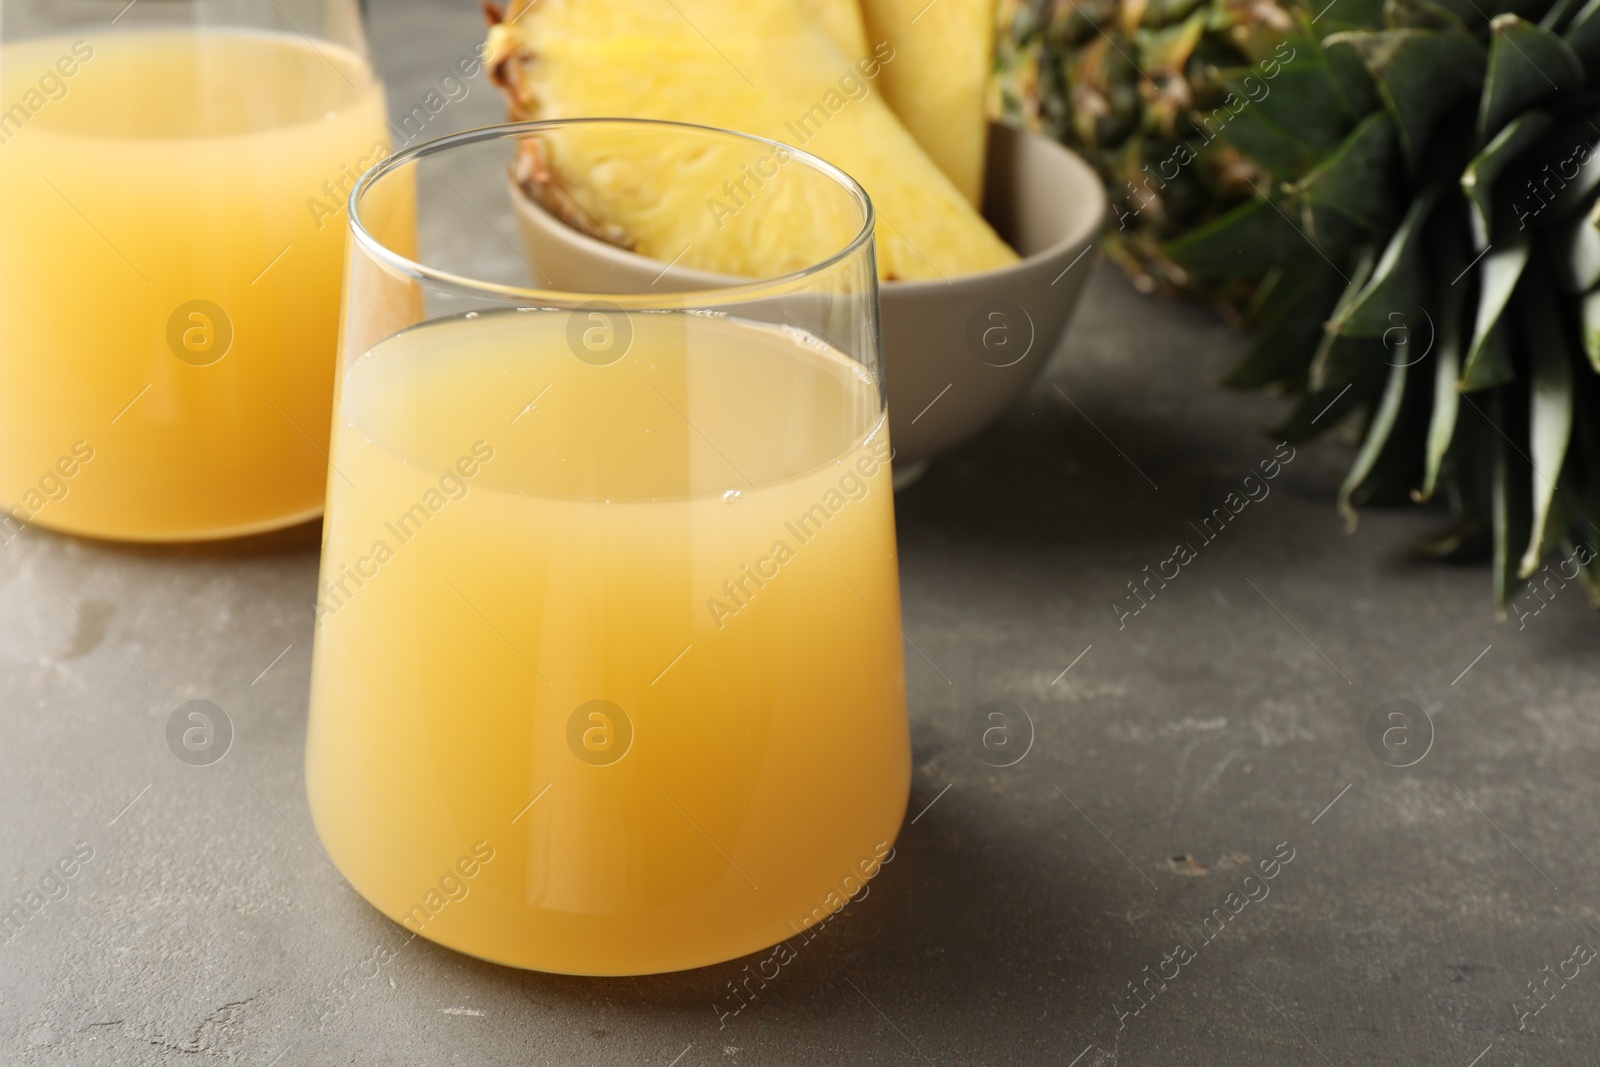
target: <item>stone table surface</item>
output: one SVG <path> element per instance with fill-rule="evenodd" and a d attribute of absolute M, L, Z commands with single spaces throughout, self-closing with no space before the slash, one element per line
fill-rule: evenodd
<path fill-rule="evenodd" d="M 1410 1064 L 1461 1067 L 1600 1063 L 1600 967 L 1578 963 L 1600 940 L 1600 855 L 1592 845 L 1600 803 L 1600 675 L 1595 618 L 1575 585 L 1520 627 L 1494 620 L 1486 570 L 1410 563 L 1403 547 L 1440 519 L 1416 510 L 1366 513 L 1352 537 L 1330 503 L 1349 450 L 1335 442 L 1299 447 L 1269 487 L 1210 542 L 1193 528 L 1278 449 L 1265 434 L 1282 401 L 1227 393 L 1214 386 L 1244 342 L 1203 311 L 1140 295 L 1102 267 L 1071 335 L 1038 387 L 984 435 L 942 458 L 897 501 L 915 768 L 908 823 L 881 877 L 737 1015 L 718 1017 L 747 961 L 648 979 L 579 979 L 505 970 L 405 936 L 351 891 L 314 844 L 302 775 L 317 528 L 224 546 L 159 549 L 89 543 L 30 528 L 0 552 L 0 900 L 26 895 L 61 857 L 93 850 L 68 887 L 0 948 L 0 1064 L 641 1064 Z M 396 112 L 418 104 L 480 37 L 470 5 L 379 0 L 372 29 Z M 173 707 L 198 697 L 225 708 L 237 732 L 227 759 L 202 769 L 175 760 L 163 733 Z M 1009 768 L 980 762 L 966 741 L 973 710 L 990 699 L 1015 702 L 1032 720 L 1033 747 Z M 495 120 L 500 106 L 482 77 L 431 119 L 430 135 Z M 1135 615 L 1111 607 L 1183 540 L 1198 554 Z M 1369 720 L 1390 700 L 1412 709 L 1389 759 L 1369 739 Z"/>

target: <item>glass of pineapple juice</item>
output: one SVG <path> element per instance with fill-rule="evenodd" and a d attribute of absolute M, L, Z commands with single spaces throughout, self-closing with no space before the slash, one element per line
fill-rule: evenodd
<path fill-rule="evenodd" d="M 134 541 L 182 541 L 246 534 L 316 517 L 324 498 L 344 237 L 343 202 L 360 171 L 388 153 L 383 91 L 367 60 L 356 0 L 0 1 L 0 456 L 0 540 L 34 524 L 82 535 Z"/>
<path fill-rule="evenodd" d="M 894 521 L 870 202 L 858 184 L 822 161 L 753 137 L 670 123 L 599 119 L 492 127 L 406 150 L 369 172 L 355 191 L 316 629 L 306 768 L 311 811 L 328 854 L 362 895 L 413 933 L 484 959 L 547 972 L 638 975 L 706 965 L 797 938 L 854 897 L 889 857 L 908 801 L 909 752 Z M 678 266 L 630 257 L 596 241 L 589 292 L 558 287 L 579 265 L 533 257 L 518 244 L 506 178 L 534 161 L 555 206 L 620 241 L 626 228 L 680 221 L 707 243 L 733 239 L 779 266 L 672 292 L 661 279 Z M 732 218 L 705 206 L 746 165 L 769 175 Z"/>

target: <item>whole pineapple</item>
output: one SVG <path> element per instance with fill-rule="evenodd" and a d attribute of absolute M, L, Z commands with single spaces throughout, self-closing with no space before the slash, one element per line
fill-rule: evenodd
<path fill-rule="evenodd" d="M 1600 227 L 1600 0 L 1522 0 L 1485 8 L 1476 0 L 1337 0 L 1318 11 L 1288 0 L 1291 31 L 1262 30 L 1261 37 L 1294 53 L 1215 133 L 1203 149 L 1232 151 L 1249 187 L 1223 214 L 1235 190 L 1214 182 L 1197 150 L 1193 178 L 1214 194 L 1195 227 L 1155 251 L 1174 284 L 1213 288 L 1234 282 L 1252 295 L 1243 309 L 1258 338 L 1229 383 L 1296 391 L 1302 400 L 1285 433 L 1303 437 L 1342 422 L 1357 424 L 1364 440 L 1339 496 L 1347 515 L 1357 503 L 1444 497 L 1455 515 L 1452 527 L 1420 548 L 1445 557 L 1493 551 L 1496 599 L 1523 617 L 1542 607 L 1542 595 L 1579 576 L 1600 589 Z M 1041 53 L 1038 98 L 1047 116 L 1052 98 L 1073 106 L 1069 142 L 1091 117 L 1078 102 L 1087 47 Z M 1190 83 L 1244 95 L 1260 64 L 1190 70 Z M 1142 144 L 1159 128 L 1143 101 L 1130 138 Z M 1049 92 L 1051 62 L 1067 70 L 1067 92 Z M 1564 541 L 1559 563 L 1545 562 Z"/>
<path fill-rule="evenodd" d="M 1221 72 L 1267 60 L 1295 28 L 1291 15 L 1274 0 L 1001 0 L 990 112 L 1009 121 L 1053 136 L 1081 152 L 1104 175 L 1113 209 L 1106 250 L 1146 292 L 1161 287 L 1195 291 L 1206 287 L 1165 256 L 1162 243 L 1215 217 L 1249 196 L 1260 170 L 1231 146 L 1206 138 L 1205 116 L 1225 99 L 1228 89 Z M 1235 302 L 1244 295 L 1238 286 L 1223 286 L 1218 294 Z M 1173 168 L 1186 151 L 1197 152 L 1191 163 Z"/>

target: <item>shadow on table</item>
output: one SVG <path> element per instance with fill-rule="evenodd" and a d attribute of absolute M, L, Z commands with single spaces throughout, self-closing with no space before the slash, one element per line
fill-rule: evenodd
<path fill-rule="evenodd" d="M 1074 409 L 1055 392 L 1056 380 L 1047 380 L 999 423 L 956 450 L 935 460 L 920 480 L 897 495 L 897 518 L 902 536 L 929 536 L 953 547 L 1001 551 L 1059 548 L 1150 552 L 1171 549 L 1172 539 L 1222 506 L 1229 494 L 1260 496 L 1246 508 L 1273 508 L 1273 498 L 1284 496 L 1325 506 L 1331 526 L 1341 522 L 1334 507 L 1337 474 L 1324 445 L 1301 443 L 1279 453 L 1280 441 L 1264 432 L 1270 420 L 1262 418 L 1255 434 L 1192 415 L 1177 421 L 1101 395 L 1082 398 Z M 1276 474 L 1269 482 L 1260 477 L 1263 462 Z"/>
<path fill-rule="evenodd" d="M 484 985 L 513 986 L 533 1008 L 571 1018 L 571 1011 L 589 1006 L 648 1020 L 654 1032 L 683 1032 L 698 1047 L 748 1044 L 763 1031 L 795 1031 L 836 1020 L 887 1017 L 927 1056 L 966 1055 L 975 1051 L 938 1048 L 916 1019 L 988 1015 L 989 1042 L 996 1023 L 1022 1037 L 1028 1020 L 1049 1009 L 1057 1025 L 1086 1032 L 1105 1023 L 1108 999 L 1130 977 L 1114 964 L 1139 954 L 1133 927 L 1105 919 L 1128 908 L 1127 890 L 1084 871 L 1070 886 L 1053 881 L 1037 852 L 1037 829 L 993 824 L 974 814 L 978 809 L 947 798 L 926 818 L 901 830 L 895 854 L 863 895 L 812 934 L 787 941 L 794 956 L 774 974 L 768 948 L 737 960 L 685 972 L 637 977 L 586 978 L 517 971 L 464 957 L 422 941 L 421 952 L 440 955 L 430 966 L 453 963 L 470 969 Z M 918 790 L 911 797 L 909 812 L 917 812 L 935 799 L 931 790 Z M 1106 990 L 1102 997 L 1074 996 L 1084 988 Z"/>

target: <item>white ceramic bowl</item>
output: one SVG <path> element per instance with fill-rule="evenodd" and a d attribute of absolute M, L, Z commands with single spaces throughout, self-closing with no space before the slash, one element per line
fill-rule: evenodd
<path fill-rule="evenodd" d="M 994 123 L 989 138 L 984 216 L 1023 259 L 1002 269 L 938 280 L 883 283 L 880 298 L 891 426 L 898 475 L 912 474 L 925 460 L 976 433 L 1029 387 L 1054 353 L 1082 293 L 1095 257 L 1090 252 L 1105 217 L 1106 198 L 1098 176 L 1079 156 L 1050 139 Z M 562 264 L 558 284 L 577 291 L 615 291 L 619 277 L 636 276 L 642 283 L 677 289 L 713 288 L 730 280 L 724 276 L 678 268 L 663 276 L 663 264 L 596 240 L 558 221 L 513 183 L 511 189 L 522 236 L 533 262 Z"/>

